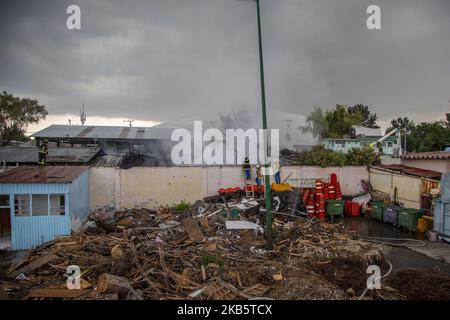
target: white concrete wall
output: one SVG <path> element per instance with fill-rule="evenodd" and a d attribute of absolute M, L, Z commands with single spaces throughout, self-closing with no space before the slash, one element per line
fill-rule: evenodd
<path fill-rule="evenodd" d="M 421 190 L 422 182 L 422 178 L 398 174 L 382 170 L 371 168 L 370 171 L 370 182 L 374 190 L 389 195 L 392 200 L 394 199 L 395 190 L 397 187 L 398 201 L 406 207 L 420 209 Z"/>
<path fill-rule="evenodd" d="M 244 186 L 242 167 L 155 167 L 153 168 L 134 168 L 125 170 L 113 168 L 90 168 L 90 174 L 91 210 L 107 206 L 113 206 L 117 208 L 145 207 L 150 208 L 156 208 L 161 205 L 172 204 L 184 200 L 192 203 L 206 196 L 216 195 L 219 188 L 240 187 Z M 281 179 L 285 179 L 291 172 L 292 174 L 287 181 L 296 187 L 311 187 L 313 182 L 318 178 L 328 180 L 333 172 L 337 174 L 343 194 L 353 194 L 361 191 L 361 179 L 369 180 L 368 168 L 363 167 L 322 168 L 316 167 L 297 167 L 282 167 Z M 252 180 L 254 179 L 255 169 L 252 173 Z"/>

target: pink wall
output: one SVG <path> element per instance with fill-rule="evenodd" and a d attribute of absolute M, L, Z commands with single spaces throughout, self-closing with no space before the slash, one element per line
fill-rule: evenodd
<path fill-rule="evenodd" d="M 406 166 L 416 167 L 419 168 L 424 169 L 431 170 L 443 173 L 446 172 L 450 172 L 450 159 L 448 160 L 425 160 L 427 159 L 419 160 L 415 159 L 417 160 L 402 159 L 402 164 Z"/>

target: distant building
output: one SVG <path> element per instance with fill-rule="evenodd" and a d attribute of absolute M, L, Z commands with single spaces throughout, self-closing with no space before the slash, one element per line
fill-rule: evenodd
<path fill-rule="evenodd" d="M 362 148 L 366 146 L 379 140 L 382 136 L 362 136 L 354 138 L 330 139 L 325 139 L 322 144 L 328 149 L 329 149 L 346 153 L 353 148 Z M 398 151 L 398 138 L 394 136 L 386 138 L 382 143 L 383 153 L 385 155 L 395 155 Z"/>
<path fill-rule="evenodd" d="M 441 173 L 445 173 L 450 172 L 450 151 L 439 151 L 435 152 L 411 153 L 401 156 L 400 155 L 401 163 L 406 166 L 411 166 L 427 170 L 431 170 L 436 171 Z"/>
<path fill-rule="evenodd" d="M 140 161 L 154 166 L 170 164 L 170 140 L 173 129 L 169 128 L 137 127 L 103 126 L 80 126 L 58 125 L 52 125 L 32 135 L 35 139 L 37 144 L 42 140 L 46 139 L 58 146 L 80 146 L 84 147 L 89 146 L 100 146 L 105 154 L 115 158 L 114 164 L 120 164 L 124 158 L 129 158 L 135 155 L 144 156 L 144 160 Z"/>
<path fill-rule="evenodd" d="M 94 162 L 96 158 L 101 152 L 101 147 L 77 147 L 71 148 L 64 147 L 56 148 L 51 146 L 48 150 L 48 155 L 46 161 L 47 165 L 90 165 Z M 38 161 L 38 147 L 0 147 L 0 164 L 7 166 L 32 165 L 36 165 Z"/>

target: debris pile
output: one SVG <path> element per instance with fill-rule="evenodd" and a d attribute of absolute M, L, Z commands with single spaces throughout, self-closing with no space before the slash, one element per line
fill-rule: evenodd
<path fill-rule="evenodd" d="M 167 207 L 162 207 L 157 211 L 138 209 L 113 212 L 94 213 L 86 224 L 83 232 L 70 236 L 60 237 L 28 252 L 24 259 L 10 266 L 6 273 L 0 276 L 0 290 L 11 299 L 97 299 L 106 300 L 129 299 L 135 300 L 148 299 L 248 299 L 260 297 L 279 299 L 352 299 L 364 289 L 360 284 L 366 281 L 365 268 L 370 264 L 382 263 L 383 257 L 379 245 L 358 240 L 357 235 L 340 224 L 328 224 L 286 215 L 275 215 L 273 230 L 273 250 L 267 250 L 263 229 L 264 214 L 256 201 L 234 201 L 214 202 L 198 201 L 185 212 L 177 212 Z M 356 281 L 333 281 L 332 268 L 342 268 L 340 261 L 353 261 L 362 277 Z"/>

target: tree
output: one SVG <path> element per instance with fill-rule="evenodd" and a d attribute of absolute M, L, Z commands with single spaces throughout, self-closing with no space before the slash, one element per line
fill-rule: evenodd
<path fill-rule="evenodd" d="M 377 120 L 377 114 L 370 112 L 369 107 L 362 104 L 358 104 L 356 105 L 347 109 L 347 110 L 349 114 L 357 114 L 357 113 L 361 114 L 362 118 L 360 125 L 365 127 L 378 129 L 379 127 L 376 122 Z"/>
<path fill-rule="evenodd" d="M 315 166 L 325 167 L 336 166 L 365 166 L 379 164 L 380 160 L 379 158 L 372 148 L 367 147 L 363 148 L 355 148 L 350 150 L 346 153 L 334 151 L 326 148 L 322 145 L 317 145 L 308 150 L 290 155 L 292 157 L 294 165 Z"/>
<path fill-rule="evenodd" d="M 305 133 L 310 132 L 315 139 L 321 140 L 327 137 L 328 133 L 328 128 L 323 109 L 319 106 L 314 106 L 314 110 L 307 116 L 306 121 L 306 125 L 300 129 Z"/>
<path fill-rule="evenodd" d="M 450 127 L 447 126 L 447 122 L 443 120 L 437 121 L 428 123 L 424 122 L 417 125 L 413 127 L 410 133 L 407 137 L 407 150 L 410 152 L 418 152 L 441 151 L 450 145 Z"/>
<path fill-rule="evenodd" d="M 358 113 L 349 114 L 346 106 L 340 105 L 336 105 L 336 109 L 324 111 L 321 107 L 315 105 L 314 109 L 306 119 L 306 126 L 302 127 L 303 132 L 311 132 L 314 138 L 318 138 L 320 140 L 327 138 L 341 138 L 349 133 L 353 125 L 359 125 L 362 121 L 362 115 Z"/>
<path fill-rule="evenodd" d="M 28 140 L 25 134 L 28 125 L 30 124 L 37 123 L 48 115 L 44 105 L 40 105 L 37 100 L 15 97 L 11 94 L 9 94 L 4 90 L 0 95 L 0 132 L 2 145 L 8 145 L 12 140 L 23 141 Z"/>
<path fill-rule="evenodd" d="M 386 129 L 386 134 L 388 133 L 394 129 L 398 129 L 405 130 L 410 131 L 415 128 L 415 123 L 407 117 L 402 118 L 400 117 L 396 118 L 398 119 L 393 119 L 391 122 L 391 127 L 390 127 Z"/>
<path fill-rule="evenodd" d="M 357 125 L 361 124 L 362 119 L 362 115 L 358 113 L 349 114 L 346 106 L 340 105 L 336 105 L 335 110 L 327 111 L 325 117 L 327 125 L 328 131 L 327 138 L 341 138 L 346 135 L 348 135 L 353 125 Z"/>

